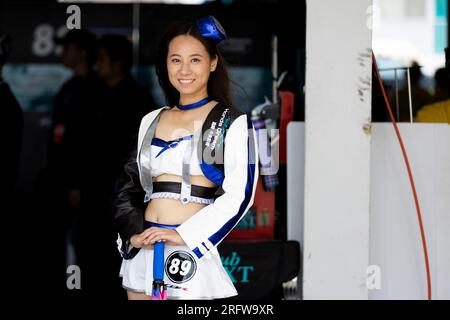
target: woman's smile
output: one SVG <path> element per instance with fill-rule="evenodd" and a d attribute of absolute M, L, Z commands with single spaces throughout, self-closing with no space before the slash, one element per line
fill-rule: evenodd
<path fill-rule="evenodd" d="M 192 84 L 195 80 L 196 79 L 178 79 L 179 83 L 182 85 L 188 85 Z"/>

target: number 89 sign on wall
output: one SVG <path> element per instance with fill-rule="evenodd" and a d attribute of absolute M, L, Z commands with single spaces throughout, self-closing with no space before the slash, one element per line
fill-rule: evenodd
<path fill-rule="evenodd" d="M 40 58 L 47 57 L 51 55 L 61 55 L 61 47 L 56 45 L 54 41 L 55 37 L 62 37 L 67 32 L 67 28 L 63 25 L 57 28 L 56 28 L 49 24 L 39 24 L 34 30 L 33 34 L 33 38 L 31 48 L 33 55 Z"/>

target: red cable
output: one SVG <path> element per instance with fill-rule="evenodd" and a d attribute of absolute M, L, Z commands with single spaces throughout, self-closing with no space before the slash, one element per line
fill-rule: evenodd
<path fill-rule="evenodd" d="M 428 300 L 431 300 L 431 279 L 430 275 L 428 254 L 426 241 L 425 234 L 423 226 L 421 213 L 418 199 L 413 178 L 406 151 L 404 144 L 402 139 L 396 122 L 392 112 L 390 104 L 388 99 L 381 79 L 376 60 L 376 59 L 374 54 L 372 50 L 372 58 L 375 69 L 380 85 L 387 108 L 393 125 L 400 144 L 406 166 L 414 198 L 421 235 L 424 254 L 426 269 L 427 278 L 428 296 Z"/>

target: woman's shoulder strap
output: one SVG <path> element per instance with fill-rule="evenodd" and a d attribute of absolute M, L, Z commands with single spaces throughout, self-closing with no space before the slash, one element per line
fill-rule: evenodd
<path fill-rule="evenodd" d="M 208 114 L 203 124 L 199 143 L 198 154 L 198 158 L 200 161 L 200 166 L 206 177 L 218 185 L 222 184 L 224 177 L 224 152 L 226 132 L 231 125 L 237 118 L 245 113 L 235 108 L 219 102 Z"/>

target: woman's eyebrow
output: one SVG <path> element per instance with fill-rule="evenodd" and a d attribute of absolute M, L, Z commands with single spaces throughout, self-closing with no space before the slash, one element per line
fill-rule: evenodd
<path fill-rule="evenodd" d="M 193 53 L 195 54 L 191 54 L 190 57 L 194 57 L 197 56 L 202 57 L 202 55 L 198 53 Z M 173 56 L 181 57 L 181 55 L 176 53 L 172 54 L 168 57 L 175 57 Z"/>

